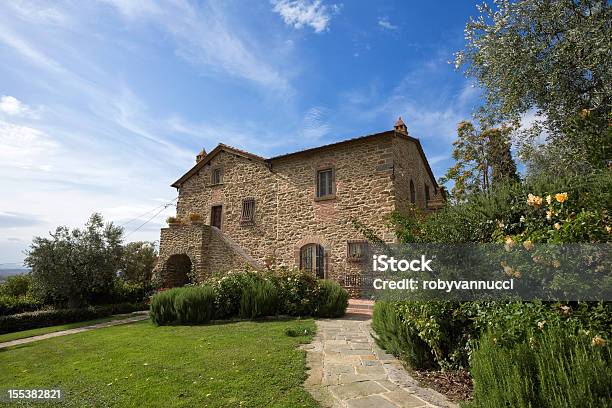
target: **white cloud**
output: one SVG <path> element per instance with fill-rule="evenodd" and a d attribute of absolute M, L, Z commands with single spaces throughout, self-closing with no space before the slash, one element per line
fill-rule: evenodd
<path fill-rule="evenodd" d="M 327 30 L 332 14 L 339 12 L 340 5 L 333 5 L 329 8 L 321 3 L 321 0 L 316 0 L 312 1 L 306 0 L 272 0 L 273 11 L 280 14 L 286 24 L 292 26 L 297 29 L 301 29 L 305 26 L 310 26 L 317 34 Z"/>
<path fill-rule="evenodd" d="M 389 21 L 388 17 L 381 17 L 383 18 L 379 18 L 378 23 L 379 26 L 385 29 L 390 30 L 396 30 L 399 28 L 398 26 L 393 24 Z"/>
<path fill-rule="evenodd" d="M 156 2 L 136 2 L 129 0 L 104 0 L 113 5 L 122 15 L 131 20 L 141 20 L 153 23 L 172 35 L 177 44 L 177 55 L 194 64 L 204 66 L 214 71 L 221 71 L 236 77 L 244 78 L 278 90 L 288 90 L 288 80 L 271 65 L 268 58 L 271 49 L 262 50 L 258 48 L 252 38 L 243 38 L 240 34 L 240 20 L 230 21 L 220 6 L 212 1 L 200 7 L 183 0 Z"/>
<path fill-rule="evenodd" d="M 303 121 L 303 127 L 301 133 L 302 136 L 309 141 L 317 141 L 329 133 L 330 127 L 326 120 L 328 109 L 323 107 L 315 106 L 307 111 Z"/>
<path fill-rule="evenodd" d="M 0 111 L 8 115 L 14 116 L 18 116 L 27 114 L 31 112 L 28 106 L 24 104 L 19 100 L 12 96 L 4 95 L 0 97 Z"/>
<path fill-rule="evenodd" d="M 42 131 L 30 127 L 9 123 L 4 121 L 0 121 L 0 163 L 4 166 L 13 166 L 24 169 L 36 169 L 44 171 L 49 169 L 48 164 L 48 159 L 59 149 L 59 144 L 53 140 Z"/>

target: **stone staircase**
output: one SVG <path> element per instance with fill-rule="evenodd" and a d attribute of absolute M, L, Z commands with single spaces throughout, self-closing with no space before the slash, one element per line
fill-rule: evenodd
<path fill-rule="evenodd" d="M 374 301 L 365 299 L 349 299 L 349 305 L 346 311 L 347 315 L 355 316 L 359 316 L 368 318 L 372 316 L 373 310 Z"/>

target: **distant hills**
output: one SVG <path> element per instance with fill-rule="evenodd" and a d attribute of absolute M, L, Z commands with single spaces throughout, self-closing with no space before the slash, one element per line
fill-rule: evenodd
<path fill-rule="evenodd" d="M 0 281 L 4 281 L 7 277 L 15 275 L 22 274 L 30 272 L 30 269 L 21 265 L 17 263 L 2 263 L 0 266 Z"/>

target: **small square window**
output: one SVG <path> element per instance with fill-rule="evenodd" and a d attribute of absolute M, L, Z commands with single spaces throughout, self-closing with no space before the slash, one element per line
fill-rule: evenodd
<path fill-rule="evenodd" d="M 334 175 L 333 169 L 325 169 L 317 171 L 317 180 L 316 197 L 319 198 L 333 196 L 334 192 Z"/>
<path fill-rule="evenodd" d="M 242 200 L 242 211 L 241 222 L 246 223 L 250 223 L 254 222 L 255 216 L 255 198 L 247 198 Z"/>
<path fill-rule="evenodd" d="M 350 261 L 361 261 L 365 258 L 367 250 L 367 241 L 348 241 L 347 246 L 347 259 Z"/>
<path fill-rule="evenodd" d="M 218 184 L 222 184 L 223 180 L 223 173 L 221 168 L 216 168 L 212 170 L 211 180 L 211 184 L 215 185 Z"/>

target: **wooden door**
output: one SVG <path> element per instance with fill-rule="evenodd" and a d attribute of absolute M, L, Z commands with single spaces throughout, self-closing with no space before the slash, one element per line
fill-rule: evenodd
<path fill-rule="evenodd" d="M 211 225 L 218 228 L 219 229 L 221 229 L 222 211 L 222 206 L 213 206 L 211 210 Z"/>

